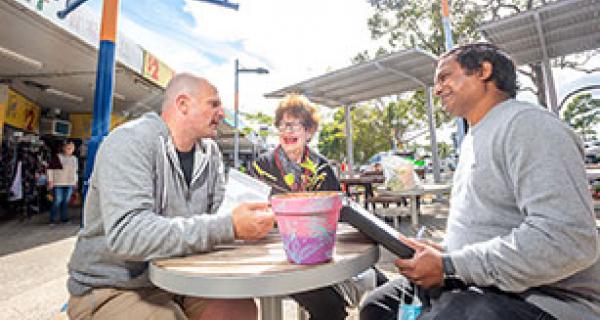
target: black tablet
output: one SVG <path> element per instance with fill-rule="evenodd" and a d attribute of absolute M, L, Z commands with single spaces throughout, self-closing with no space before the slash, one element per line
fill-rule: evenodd
<path fill-rule="evenodd" d="M 340 220 L 348 223 L 356 228 L 369 238 L 383 246 L 399 257 L 406 259 L 412 257 L 414 253 L 414 249 L 404 244 L 400 239 L 400 233 L 370 212 L 354 201 L 346 198 L 340 213 Z"/>

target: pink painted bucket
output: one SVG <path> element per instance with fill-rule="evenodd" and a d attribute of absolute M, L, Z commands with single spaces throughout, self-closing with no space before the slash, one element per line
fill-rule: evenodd
<path fill-rule="evenodd" d="M 278 228 L 288 260 L 297 264 L 316 264 L 326 262 L 332 259 L 338 220 L 342 204 L 340 192 L 308 192 L 306 193 L 293 193 L 274 195 L 271 200 L 271 205 L 276 217 Z"/>

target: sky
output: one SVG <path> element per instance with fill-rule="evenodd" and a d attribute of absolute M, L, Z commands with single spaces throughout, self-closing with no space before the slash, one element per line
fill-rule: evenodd
<path fill-rule="evenodd" d="M 240 73 L 239 77 L 240 111 L 254 113 L 258 111 L 273 113 L 278 100 L 262 98 L 264 94 L 334 69 L 348 66 L 355 55 L 366 49 L 374 50 L 378 44 L 371 40 L 366 20 L 374 12 L 365 0 L 304 0 L 300 1 L 280 0 L 246 0 L 232 1 L 240 4 L 239 12 L 200 1 L 186 0 L 154 1 L 150 0 L 122 0 L 119 29 L 178 72 L 186 71 L 201 75 L 213 82 L 219 90 L 225 107 L 233 109 L 234 74 L 234 60 L 239 59 L 241 68 L 252 68 L 263 67 L 269 69 L 269 74 Z M 87 4 L 99 12 L 102 1 L 92 0 Z"/>
<path fill-rule="evenodd" d="M 375 12 L 366 0 L 229 0 L 240 4 L 239 11 L 195 0 L 122 0 L 119 28 L 122 32 L 165 62 L 177 72 L 191 72 L 205 77 L 216 85 L 226 108 L 233 109 L 234 74 L 234 60 L 239 59 L 241 68 L 252 68 L 263 67 L 269 69 L 270 74 L 241 73 L 239 79 L 240 111 L 252 113 L 262 111 L 272 115 L 278 100 L 264 98 L 263 94 L 351 64 L 351 60 L 357 53 L 366 50 L 372 53 L 381 44 L 370 38 L 366 20 Z M 600 83 L 600 75 L 586 76 L 580 73 L 556 70 L 555 77 L 560 98 L 578 86 L 589 83 Z M 85 3 L 99 13 L 101 8 L 101 0 L 91 0 Z M 524 93 L 518 97 L 532 101 L 536 100 L 532 94 Z M 593 63 L 600 66 L 600 58 Z"/>

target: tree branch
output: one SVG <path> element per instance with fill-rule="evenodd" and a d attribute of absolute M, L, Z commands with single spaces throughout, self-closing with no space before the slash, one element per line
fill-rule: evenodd
<path fill-rule="evenodd" d="M 520 68 L 516 70 L 518 71 L 518 72 L 522 74 L 531 78 L 535 77 L 534 76 L 533 72 L 529 72 L 524 70 Z"/>
<path fill-rule="evenodd" d="M 518 91 L 524 91 L 522 92 L 528 91 L 532 93 L 537 96 L 538 95 L 538 91 L 531 87 L 523 87 L 518 89 L 520 90 Z"/>

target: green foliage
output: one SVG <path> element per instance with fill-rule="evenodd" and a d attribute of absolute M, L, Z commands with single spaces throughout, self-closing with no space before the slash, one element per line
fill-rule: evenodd
<path fill-rule="evenodd" d="M 318 167 L 312 162 L 310 158 L 307 158 L 305 162 L 300 163 L 300 166 L 305 169 L 310 173 L 306 175 L 303 174 L 301 178 L 302 180 L 302 190 L 307 191 L 315 191 L 319 189 L 326 176 L 325 172 L 319 174 L 318 172 L 322 170 L 327 164 L 326 163 Z"/>
<path fill-rule="evenodd" d="M 378 56 L 383 52 L 397 51 L 408 48 L 420 48 L 439 56 L 446 51 L 443 31 L 441 11 L 441 1 L 437 0 L 369 0 L 369 2 L 376 10 L 374 14 L 367 22 L 368 27 L 374 40 L 386 40 L 386 47 L 378 49 L 374 56 Z M 496 20 L 534 8 L 548 2 L 544 0 L 497 0 L 491 1 L 451 0 L 450 5 L 450 18 L 453 40 L 457 45 L 484 40 L 482 36 L 477 29 L 480 24 L 486 21 Z M 541 70 L 539 63 L 530 65 L 520 70 L 522 74 L 528 76 L 534 84 L 534 88 L 524 88 L 536 94 L 540 103 L 545 106 L 545 100 Z M 578 67 L 587 60 L 571 61 L 561 58 L 554 61 L 555 65 L 561 67 Z M 367 52 L 360 52 L 353 61 L 362 61 L 367 60 L 369 56 Z"/>
<path fill-rule="evenodd" d="M 268 127 L 272 126 L 274 121 L 274 117 L 265 114 L 260 112 L 254 114 L 248 113 L 241 113 L 245 121 L 254 126 L 261 126 Z M 259 136 L 266 137 L 269 133 L 265 131 L 259 130 Z M 248 127 L 242 132 L 246 134 L 253 130 L 252 129 Z"/>
<path fill-rule="evenodd" d="M 590 93 L 584 93 L 576 96 L 566 107 L 563 113 L 563 118 L 565 122 L 571 126 L 574 130 L 583 135 L 595 135 L 596 133 L 594 126 L 600 124 L 600 99 L 594 99 Z"/>
<path fill-rule="evenodd" d="M 242 113 L 242 114 L 247 121 L 255 122 L 256 123 L 266 125 L 272 125 L 275 117 L 267 115 L 259 111 L 259 112 L 255 114 L 247 113 Z"/>
<path fill-rule="evenodd" d="M 302 182 L 298 191 L 314 191 L 319 190 L 326 177 L 326 172 L 319 173 L 327 164 L 325 163 L 317 167 L 313 161 L 308 157 L 304 162 L 300 163 L 300 166 L 308 171 L 308 174 L 301 174 L 301 180 Z M 254 161 L 252 165 L 258 175 L 267 179 L 272 182 L 276 182 L 277 178 L 265 171 Z M 295 177 L 293 173 L 289 173 L 282 177 L 284 183 L 291 188 L 293 188 L 295 181 Z M 275 187 L 277 186 L 272 183 L 268 183 Z M 288 190 L 279 190 L 283 192 Z"/>
<path fill-rule="evenodd" d="M 442 159 L 446 158 L 449 156 L 453 153 L 453 149 L 452 145 L 449 144 L 444 142 L 437 142 L 439 158 Z M 424 145 L 426 146 L 422 146 L 424 150 L 430 153 L 431 153 L 431 146 L 429 145 Z"/>
<path fill-rule="evenodd" d="M 436 55 L 442 54 L 445 50 L 441 11 L 441 1 L 437 0 L 377 1 L 371 0 L 371 4 L 377 8 L 376 13 L 367 21 L 373 39 L 385 38 L 390 49 L 394 51 L 405 48 L 421 48 Z M 477 30 L 477 25 L 487 17 L 486 5 L 479 4 L 475 1 L 457 0 L 451 2 L 453 38 L 457 44 L 479 40 L 480 36 Z"/>
<path fill-rule="evenodd" d="M 395 144 L 400 149 L 407 147 L 406 133 L 418 130 L 424 130 L 428 127 L 424 91 L 420 90 L 411 94 L 406 94 L 403 98 L 397 97 L 384 102 L 380 101 L 358 105 L 352 109 L 351 114 L 354 148 L 354 158 L 357 163 L 363 163 L 370 157 L 378 152 L 393 149 Z M 335 113 L 332 122 L 323 124 L 319 137 L 318 146 L 320 152 L 328 158 L 341 161 L 346 153 L 346 140 L 344 110 L 340 108 Z M 449 116 L 440 110 L 434 110 L 435 127 L 439 127 L 451 120 Z"/>

